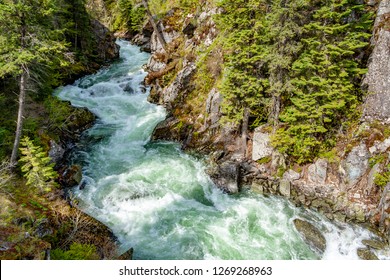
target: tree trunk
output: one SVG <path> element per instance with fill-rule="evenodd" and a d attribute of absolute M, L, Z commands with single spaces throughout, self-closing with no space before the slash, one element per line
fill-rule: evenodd
<path fill-rule="evenodd" d="M 150 22 L 151 23 L 155 33 L 156 33 L 158 39 L 164 50 L 166 51 L 166 42 L 163 36 L 160 32 L 156 23 L 148 7 L 148 4 L 146 0 L 142 0 L 142 3 L 146 10 L 147 15 Z"/>
<path fill-rule="evenodd" d="M 241 133 L 242 140 L 242 144 L 241 149 L 243 157 L 246 158 L 247 154 L 247 147 L 248 133 L 249 117 L 250 113 L 248 108 L 244 108 L 244 113 L 242 125 L 242 135 Z"/>
<path fill-rule="evenodd" d="M 17 122 L 17 126 L 15 135 L 15 139 L 12 152 L 10 163 L 10 167 L 12 168 L 16 166 L 19 147 L 22 131 L 23 122 L 24 116 L 23 117 L 25 100 L 26 93 L 27 73 L 25 69 L 23 69 L 20 78 L 20 85 L 19 100 L 19 104 Z"/>

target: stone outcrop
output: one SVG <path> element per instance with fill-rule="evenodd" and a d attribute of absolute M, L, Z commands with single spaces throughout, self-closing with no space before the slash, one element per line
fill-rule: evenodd
<path fill-rule="evenodd" d="M 108 28 L 103 25 L 103 24 L 96 20 L 92 20 L 91 23 L 92 33 L 94 34 L 94 38 L 96 42 L 96 48 L 95 50 L 101 62 L 106 62 L 113 59 L 119 58 L 119 46 L 115 43 L 115 39 L 114 35 L 110 32 Z"/>
<path fill-rule="evenodd" d="M 367 87 L 369 94 L 366 99 L 364 105 L 363 120 L 370 121 L 379 120 L 385 123 L 390 123 L 390 0 L 382 0 L 380 2 L 374 27 L 374 35 L 372 39 L 373 50 L 368 67 L 368 72 L 364 80 L 364 83 Z"/>

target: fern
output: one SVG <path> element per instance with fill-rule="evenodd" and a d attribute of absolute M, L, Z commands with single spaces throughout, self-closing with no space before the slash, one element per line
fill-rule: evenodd
<path fill-rule="evenodd" d="M 21 146 L 20 151 L 22 155 L 19 162 L 24 163 L 21 168 L 21 170 L 24 174 L 24 176 L 27 180 L 26 185 L 31 186 L 37 188 L 41 192 L 47 192 L 57 185 L 54 180 L 59 176 L 53 169 L 54 164 L 50 163 L 51 160 L 42 149 L 41 147 L 35 146 L 31 140 L 27 137 L 24 137 L 21 141 Z"/>

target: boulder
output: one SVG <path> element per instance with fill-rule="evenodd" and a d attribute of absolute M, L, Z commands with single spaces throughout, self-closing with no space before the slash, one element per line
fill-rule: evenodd
<path fill-rule="evenodd" d="M 319 254 L 323 254 L 326 248 L 326 240 L 322 233 L 313 225 L 310 223 L 306 221 L 298 219 L 293 220 L 296 229 L 300 234 L 305 242 L 309 244 L 315 251 L 321 253 Z"/>
<path fill-rule="evenodd" d="M 318 159 L 315 163 L 309 166 L 308 171 L 308 178 L 309 182 L 317 184 L 325 184 L 325 183 L 327 176 L 327 172 L 328 162 L 324 159 Z"/>
<path fill-rule="evenodd" d="M 81 166 L 77 165 L 72 165 L 67 168 L 66 169 L 62 174 L 60 173 L 59 181 L 62 186 L 67 187 L 73 187 L 80 184 L 82 179 L 82 170 Z"/>
<path fill-rule="evenodd" d="M 366 247 L 372 248 L 378 250 L 383 250 L 387 245 L 387 244 L 381 241 L 375 240 L 371 240 L 372 239 L 368 240 L 364 240 L 363 239 L 362 244 L 368 246 Z"/>
<path fill-rule="evenodd" d="M 119 51 L 120 47 L 115 43 L 116 38 L 110 30 L 97 20 L 92 20 L 91 24 L 92 26 L 92 33 L 94 34 L 94 38 L 97 44 L 97 48 L 95 50 L 100 60 L 104 62 L 110 60 L 114 59 L 119 58 Z"/>
<path fill-rule="evenodd" d="M 294 181 L 299 180 L 301 176 L 300 175 L 299 173 L 294 171 L 295 170 L 290 169 L 283 174 L 283 179 L 285 179 L 291 182 Z"/>
<path fill-rule="evenodd" d="M 370 155 L 365 144 L 363 143 L 362 143 L 358 146 L 353 148 L 351 152 L 348 155 L 344 163 L 346 173 L 346 177 L 349 184 L 352 185 L 356 183 L 360 178 L 367 170 L 369 166 L 369 161 Z"/>
<path fill-rule="evenodd" d="M 273 149 L 270 144 L 270 134 L 265 132 L 261 131 L 263 127 L 259 127 L 255 129 L 253 137 L 253 141 L 252 160 L 256 161 L 266 157 L 271 157 L 272 153 L 273 153 Z"/>
<path fill-rule="evenodd" d="M 226 161 L 219 165 L 215 168 L 208 170 L 208 172 L 212 180 L 215 184 L 218 187 L 228 194 L 239 193 L 239 164 L 235 162 L 231 161 Z"/>
<path fill-rule="evenodd" d="M 287 179 L 282 179 L 280 182 L 279 187 L 279 191 L 281 195 L 285 197 L 290 198 L 291 192 L 291 186 L 290 181 L 286 180 Z"/>
<path fill-rule="evenodd" d="M 370 249 L 364 248 L 358 248 L 357 250 L 357 254 L 360 259 L 365 260 L 378 260 L 378 258 Z"/>

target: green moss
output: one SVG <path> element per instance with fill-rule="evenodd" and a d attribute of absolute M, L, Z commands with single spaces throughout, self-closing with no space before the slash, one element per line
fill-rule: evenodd
<path fill-rule="evenodd" d="M 257 163 L 261 164 L 265 164 L 271 162 L 272 158 L 269 156 L 270 157 L 265 157 L 256 161 Z"/>
<path fill-rule="evenodd" d="M 51 251 L 51 258 L 54 260 L 98 260 L 99 258 L 96 248 L 94 245 L 75 243 L 73 243 L 68 250 L 65 251 L 58 248 Z"/>

